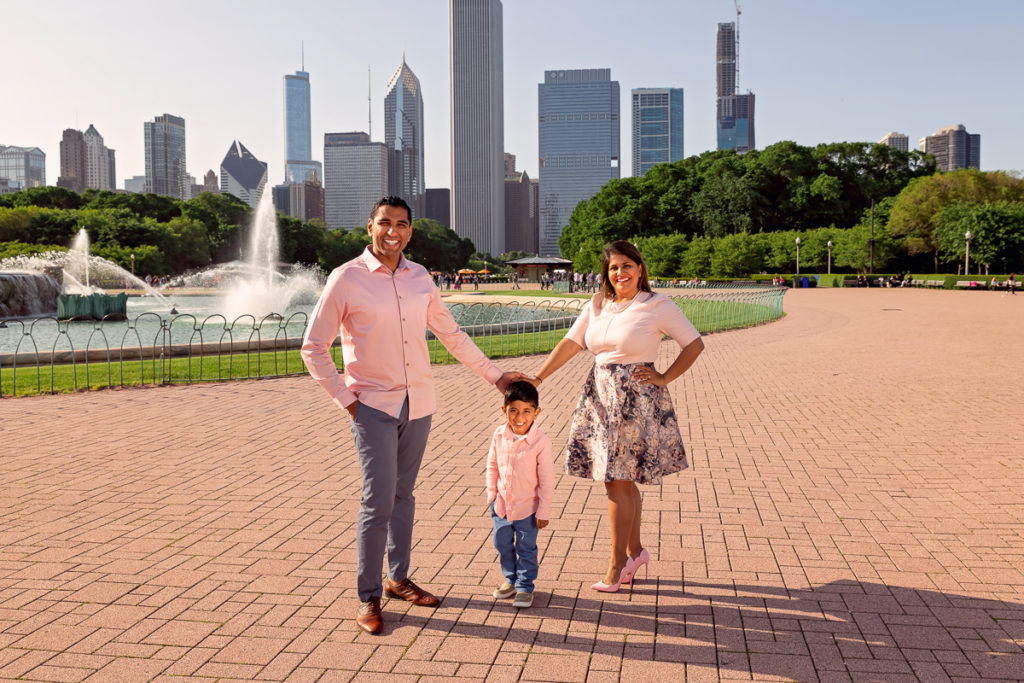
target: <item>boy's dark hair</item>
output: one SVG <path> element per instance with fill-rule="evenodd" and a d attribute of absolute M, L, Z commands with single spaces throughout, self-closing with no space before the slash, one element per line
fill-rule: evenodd
<path fill-rule="evenodd" d="M 374 221 L 379 209 L 383 206 L 389 206 L 399 208 L 404 208 L 407 212 L 410 224 L 413 218 L 411 209 L 406 201 L 400 197 L 391 195 L 380 198 L 371 209 L 370 220 Z"/>
<path fill-rule="evenodd" d="M 510 383 L 505 392 L 503 405 L 507 406 L 514 401 L 520 401 L 532 404 L 535 408 L 539 406 L 539 394 L 534 385 L 529 382 L 522 380 L 518 380 Z"/>

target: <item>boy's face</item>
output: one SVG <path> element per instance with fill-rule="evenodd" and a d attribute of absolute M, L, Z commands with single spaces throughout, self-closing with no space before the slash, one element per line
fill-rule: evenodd
<path fill-rule="evenodd" d="M 518 435 L 526 434 L 541 411 L 540 408 L 531 403 L 519 400 L 515 400 L 501 407 L 513 432 Z"/>

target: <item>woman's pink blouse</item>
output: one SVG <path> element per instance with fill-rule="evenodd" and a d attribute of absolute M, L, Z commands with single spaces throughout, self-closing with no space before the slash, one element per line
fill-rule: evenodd
<path fill-rule="evenodd" d="M 587 305 L 565 336 L 596 355 L 595 362 L 601 365 L 652 362 L 656 359 L 660 342 L 667 335 L 673 339 L 683 348 L 701 336 L 672 299 L 661 293 L 639 292 L 631 302 L 624 306 L 614 303 L 599 292 Z"/>

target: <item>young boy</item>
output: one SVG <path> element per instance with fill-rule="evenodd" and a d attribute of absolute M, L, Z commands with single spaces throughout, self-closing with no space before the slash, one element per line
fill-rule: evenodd
<path fill-rule="evenodd" d="M 506 391 L 502 409 L 507 421 L 494 431 L 487 459 L 487 495 L 494 524 L 493 541 L 498 552 L 502 572 L 507 580 L 491 594 L 496 598 L 514 597 L 513 606 L 521 609 L 532 606 L 534 585 L 538 572 L 537 534 L 548 525 L 554 486 L 553 464 L 550 439 L 533 423 L 540 413 L 538 392 L 531 383 L 524 381 L 511 382 Z"/>

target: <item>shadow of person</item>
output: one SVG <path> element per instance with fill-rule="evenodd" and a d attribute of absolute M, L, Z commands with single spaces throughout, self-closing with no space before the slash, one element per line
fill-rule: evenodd
<path fill-rule="evenodd" d="M 844 579 L 805 589 L 723 582 L 638 581 L 632 591 L 594 598 L 584 587 L 579 594 L 537 592 L 533 609 L 517 611 L 504 601 L 449 595 L 441 608 L 429 616 L 408 612 L 401 618 L 402 624 L 452 635 L 501 640 L 505 650 L 536 653 L 588 653 L 621 658 L 621 677 L 705 676 L 714 671 L 801 681 L 832 680 L 945 680 L 949 677 L 1024 680 L 1024 603 Z"/>

